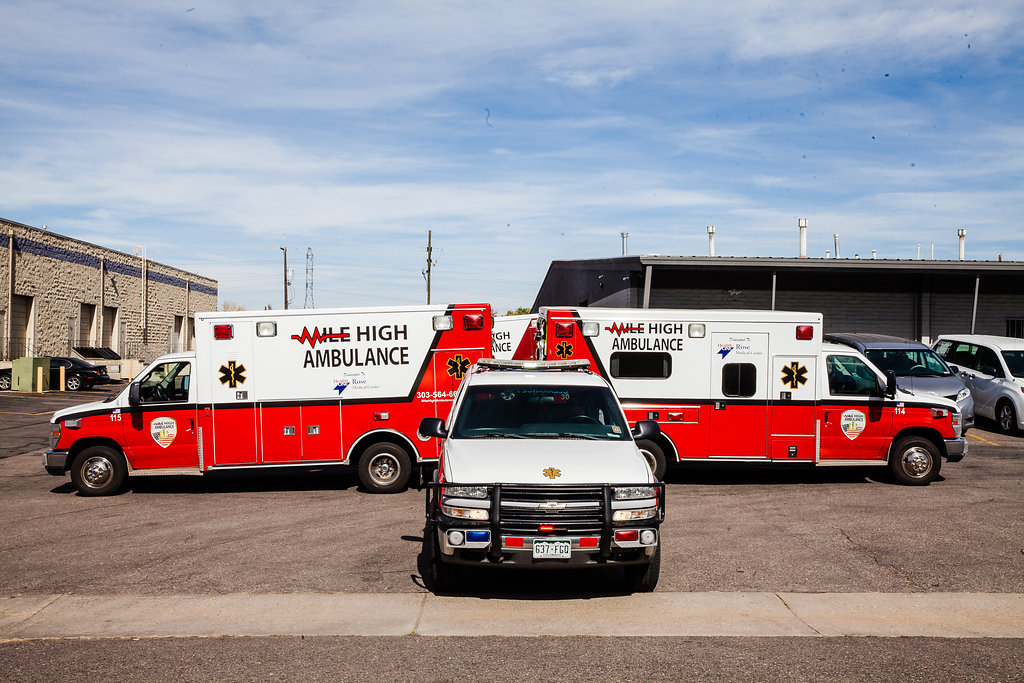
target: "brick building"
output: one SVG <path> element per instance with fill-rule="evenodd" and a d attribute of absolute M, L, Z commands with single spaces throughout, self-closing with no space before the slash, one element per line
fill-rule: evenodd
<path fill-rule="evenodd" d="M 147 361 L 163 353 L 194 348 L 194 312 L 217 309 L 217 281 L 149 260 L 143 254 L 128 254 L 0 218 L 0 359 L 7 360 L 27 355 L 46 356 L 70 356 L 74 347 L 109 347 L 122 357 Z"/>
<path fill-rule="evenodd" d="M 789 258 L 675 257 L 654 255 L 552 262 L 532 308 L 550 305 L 583 305 L 609 307 L 778 309 L 822 312 L 826 331 L 851 331 L 883 333 L 928 341 L 943 333 L 974 333 L 1024 337 L 1024 263 L 1003 261 L 961 261 Z"/>

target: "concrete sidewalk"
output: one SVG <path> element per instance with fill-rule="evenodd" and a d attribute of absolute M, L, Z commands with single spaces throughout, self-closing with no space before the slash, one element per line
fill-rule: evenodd
<path fill-rule="evenodd" d="M 253 594 L 145 596 L 30 595 L 0 598 L 0 642 L 27 639 L 248 636 L 403 636 L 787 636 L 832 637 L 839 636 L 979 638 L 1024 638 L 1024 594 L 962 593 L 721 593 L 660 593 L 580 599 L 489 599 L 412 594 Z"/>

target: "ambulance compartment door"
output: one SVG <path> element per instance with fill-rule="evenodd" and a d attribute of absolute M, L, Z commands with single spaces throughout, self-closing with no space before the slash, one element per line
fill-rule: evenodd
<path fill-rule="evenodd" d="M 256 386 L 256 370 L 253 358 L 254 321 L 249 320 L 229 319 L 222 324 L 231 326 L 230 338 L 214 338 L 208 344 L 210 354 L 206 365 L 211 375 L 207 380 L 211 388 L 213 433 L 213 454 L 204 453 L 205 458 L 212 459 L 212 466 L 225 465 L 256 464 L 258 455 L 257 438 L 258 421 L 255 408 Z M 221 324 L 215 323 L 214 329 Z"/>
<path fill-rule="evenodd" d="M 710 431 L 710 457 L 767 458 L 769 367 L 769 335 L 765 333 L 731 332 L 717 332 L 712 334 L 711 390 Z"/>
<path fill-rule="evenodd" d="M 770 443 L 770 458 L 780 461 L 814 461 L 818 443 L 816 386 L 817 378 L 817 356 L 805 356 L 777 355 L 772 358 L 772 375 L 770 379 L 770 408 L 771 420 Z"/>

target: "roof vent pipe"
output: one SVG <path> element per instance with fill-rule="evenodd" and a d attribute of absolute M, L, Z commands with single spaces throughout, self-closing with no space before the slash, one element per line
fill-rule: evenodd
<path fill-rule="evenodd" d="M 627 256 L 627 239 L 630 233 L 626 232 L 620 232 L 620 236 L 622 240 L 622 256 Z"/>
<path fill-rule="evenodd" d="M 958 259 L 961 261 L 965 260 L 965 245 L 966 229 L 961 228 L 957 230 L 957 233 L 959 241 L 959 253 Z"/>
<path fill-rule="evenodd" d="M 872 260 L 875 260 L 877 257 L 877 250 L 873 250 L 875 249 L 871 250 L 872 257 Z"/>
<path fill-rule="evenodd" d="M 833 238 L 834 236 L 835 250 L 835 258 L 840 258 L 840 249 L 839 234 L 834 232 Z"/>
<path fill-rule="evenodd" d="M 707 226 L 707 231 L 709 239 L 709 256 L 714 258 L 715 254 L 715 245 L 714 241 L 715 227 L 714 225 Z"/>
<path fill-rule="evenodd" d="M 799 234 L 799 258 L 807 258 L 806 244 L 807 218 L 798 218 Z"/>

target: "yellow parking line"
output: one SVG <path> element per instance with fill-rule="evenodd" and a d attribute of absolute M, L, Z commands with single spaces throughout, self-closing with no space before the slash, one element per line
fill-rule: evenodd
<path fill-rule="evenodd" d="M 973 433 L 969 433 L 968 436 L 972 437 L 987 444 L 995 446 L 1000 446 L 1000 444 L 990 441 Z"/>
<path fill-rule="evenodd" d="M 27 416 L 37 416 L 51 414 L 56 411 L 51 410 L 43 412 L 35 413 L 17 412 L 9 411 L 0 411 L 0 414 L 20 415 Z"/>

